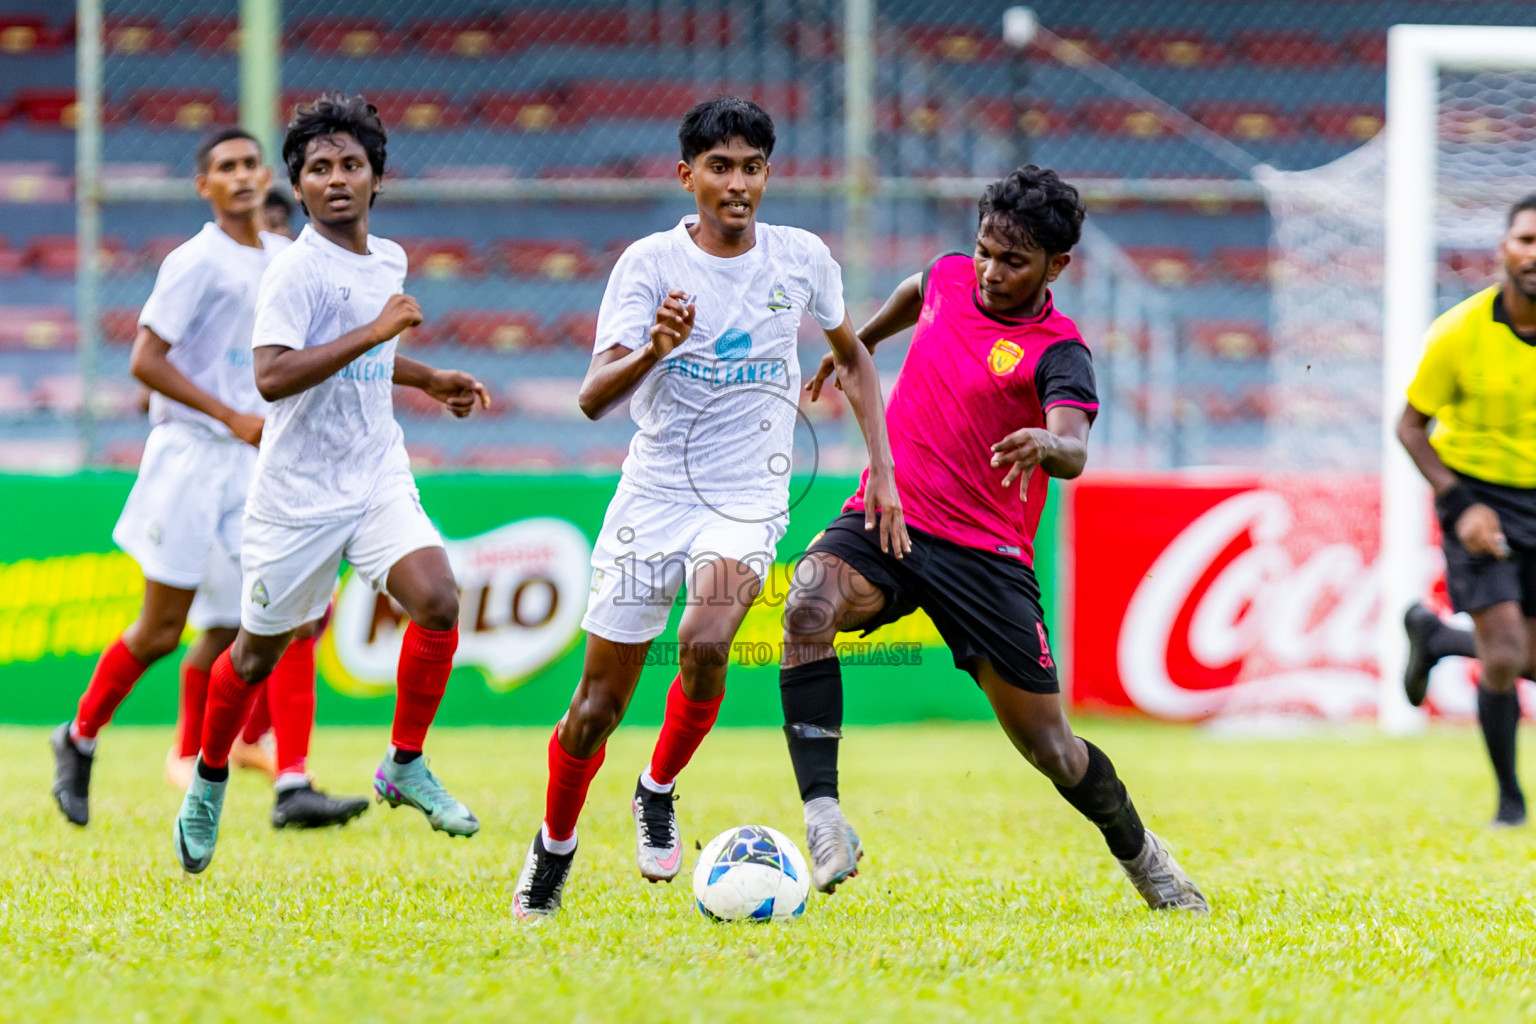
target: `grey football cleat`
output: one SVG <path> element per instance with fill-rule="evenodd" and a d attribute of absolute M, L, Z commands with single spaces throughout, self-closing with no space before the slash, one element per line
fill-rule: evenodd
<path fill-rule="evenodd" d="M 859 837 L 843 816 L 837 800 L 831 797 L 818 797 L 806 802 L 804 809 L 806 824 L 807 844 L 812 858 L 812 877 L 815 888 L 822 893 L 832 893 L 838 884 L 857 875 L 857 866 L 864 853 Z"/>
<path fill-rule="evenodd" d="M 1209 913 L 1210 908 L 1207 900 L 1177 862 L 1162 840 L 1148 829 L 1142 851 L 1132 859 L 1119 861 L 1123 870 L 1150 907 L 1155 910 L 1179 910 L 1197 913 Z"/>
<path fill-rule="evenodd" d="M 89 819 L 89 788 L 94 756 L 80 751 L 70 736 L 70 723 L 66 722 L 55 729 L 49 739 L 55 762 L 55 776 L 51 791 L 60 810 L 73 825 L 85 826 Z"/>
<path fill-rule="evenodd" d="M 552 916 L 560 909 L 564 889 L 574 857 L 575 850 L 563 855 L 550 853 L 543 845 L 542 827 L 531 844 L 523 867 L 515 883 L 513 898 L 513 912 L 518 919 L 533 922 Z"/>

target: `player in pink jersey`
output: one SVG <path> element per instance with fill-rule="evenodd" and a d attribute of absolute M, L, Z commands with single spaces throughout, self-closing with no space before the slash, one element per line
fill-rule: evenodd
<path fill-rule="evenodd" d="M 885 553 L 864 526 L 864 483 L 798 565 L 785 614 L 781 690 L 789 748 L 804 805 L 814 884 L 825 893 L 855 873 L 863 849 L 838 804 L 837 759 L 842 722 L 842 684 L 834 642 L 838 632 L 876 629 L 921 608 L 929 614 L 955 659 L 979 684 L 1012 743 L 1100 832 L 1150 907 L 1205 912 L 1209 905 L 1158 838 L 1146 829 L 1106 754 L 1073 734 L 1065 716 L 1032 563 L 1033 540 L 1051 477 L 1075 478 L 1085 467 L 1090 426 L 1098 408 L 1091 359 L 1074 323 L 1056 309 L 1048 287 L 1068 264 L 1085 212 L 1077 192 L 1054 172 L 1029 165 L 990 185 L 982 199 L 974 254 L 948 253 L 902 283 L 858 335 L 867 347 L 915 324 L 911 345 L 887 405 L 887 425 L 912 551 L 899 560 Z M 808 388 L 814 401 L 834 367 L 825 359 Z"/>

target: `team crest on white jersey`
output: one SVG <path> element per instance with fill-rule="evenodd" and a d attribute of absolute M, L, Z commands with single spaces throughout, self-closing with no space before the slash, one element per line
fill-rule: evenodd
<path fill-rule="evenodd" d="M 270 599 L 266 588 L 263 581 L 258 578 L 254 583 L 250 595 L 251 602 L 264 608 L 268 606 Z"/>
<path fill-rule="evenodd" d="M 766 308 L 773 311 L 782 311 L 791 309 L 792 305 L 781 282 L 775 281 L 771 288 Z"/>

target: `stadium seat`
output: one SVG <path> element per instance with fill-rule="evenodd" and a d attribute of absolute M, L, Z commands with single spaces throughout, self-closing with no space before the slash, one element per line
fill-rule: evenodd
<path fill-rule="evenodd" d="M 0 417 L 12 417 L 26 415 L 34 409 L 34 400 L 30 389 L 22 381 L 20 377 L 14 374 L 0 374 Z"/>
<path fill-rule="evenodd" d="M 585 468 L 593 470 L 618 470 L 629 452 L 627 446 L 599 446 L 586 449 L 581 452 L 577 460 L 578 464 Z"/>
<path fill-rule="evenodd" d="M 216 125 L 232 123 L 237 119 L 235 105 L 215 90 L 167 90 L 155 88 L 139 90 L 130 98 L 129 107 L 136 119 L 154 126 L 172 126 L 188 131 L 203 131 Z"/>
<path fill-rule="evenodd" d="M 0 306 L 0 350 L 57 350 L 73 348 L 77 337 L 72 310 L 66 306 Z"/>
<path fill-rule="evenodd" d="M 393 30 L 382 19 L 366 18 L 317 17 L 300 19 L 286 34 L 302 46 L 312 51 L 356 58 L 383 56 L 397 51 L 405 40 L 403 34 Z"/>
<path fill-rule="evenodd" d="M 238 52 L 239 19 L 235 17 L 194 16 L 186 19 L 181 26 L 181 38 L 194 49 L 203 53 Z"/>
<path fill-rule="evenodd" d="M 595 343 L 597 331 L 597 312 L 589 310 L 578 310 L 564 313 L 556 317 L 553 323 L 551 333 L 559 345 L 590 353 Z"/>
<path fill-rule="evenodd" d="M 1076 66 L 1083 63 L 1085 57 L 1107 63 L 1113 62 L 1116 56 L 1112 49 L 1095 30 L 1081 26 L 1053 26 L 1052 31 L 1054 38 L 1049 39 L 1038 37 L 1029 48 L 1028 55 L 1031 60 L 1046 60 L 1069 66 Z"/>
<path fill-rule="evenodd" d="M 1045 101 L 1032 99 L 1022 109 L 1010 98 L 989 98 L 978 99 L 971 113 L 971 123 L 986 132 L 1007 135 L 1021 130 L 1028 138 L 1069 134 L 1075 125 L 1071 114 Z"/>
<path fill-rule="evenodd" d="M 1265 29 L 1236 32 L 1232 38 L 1232 44 L 1243 60 L 1254 66 L 1281 68 L 1315 68 L 1335 65 L 1343 59 L 1345 52 L 1337 45 L 1309 32 L 1293 32 Z"/>
<path fill-rule="evenodd" d="M 1177 415 L 1180 420 L 1188 420 L 1191 405 L 1206 422 L 1221 424 L 1233 422 L 1241 418 L 1237 397 L 1229 394 L 1217 387 L 1206 387 L 1195 389 L 1182 393 L 1176 401 Z"/>
<path fill-rule="evenodd" d="M 1242 360 L 1257 358 L 1267 355 L 1269 348 L 1267 329 L 1263 321 L 1249 320 L 1192 320 L 1185 323 L 1186 334 L 1195 350 L 1221 359 Z"/>
<path fill-rule="evenodd" d="M 1137 138 L 1154 138 L 1170 131 L 1161 114 L 1132 101 L 1119 99 L 1092 99 L 1081 102 L 1076 109 L 1076 118 L 1081 125 L 1093 132 L 1105 135 L 1122 135 Z"/>
<path fill-rule="evenodd" d="M 39 409 L 65 415 L 74 415 L 80 411 L 84 403 L 85 390 L 82 377 L 77 373 L 48 375 L 37 379 L 33 391 L 35 404 Z"/>
<path fill-rule="evenodd" d="M 436 469 L 449 465 L 452 461 L 445 449 L 437 445 L 416 443 L 408 440 L 406 446 L 409 459 L 413 469 Z"/>
<path fill-rule="evenodd" d="M 1258 101 L 1219 101 L 1193 104 L 1188 110 L 1190 116 L 1205 127 L 1219 134 L 1247 141 L 1260 141 L 1294 137 L 1299 126 L 1298 120 L 1292 115 L 1281 111 L 1275 104 Z"/>
<path fill-rule="evenodd" d="M 570 108 L 578 119 L 677 120 L 699 101 L 699 87 L 691 83 L 668 80 L 588 80 L 575 83 L 571 89 Z"/>
<path fill-rule="evenodd" d="M 1372 68 L 1384 68 L 1387 60 L 1387 39 L 1385 31 L 1379 30 L 1348 33 L 1343 38 L 1342 43 L 1345 53 L 1354 61 Z"/>
<path fill-rule="evenodd" d="M 145 445 L 142 441 L 122 441 L 112 441 L 104 447 L 99 458 L 102 465 L 124 469 L 137 468 L 142 461 Z"/>
<path fill-rule="evenodd" d="M 157 269 L 167 256 L 175 249 L 188 240 L 188 236 L 178 235 L 157 235 L 149 237 L 139 249 L 139 259 L 146 268 Z"/>
<path fill-rule="evenodd" d="M 113 307 L 102 312 L 100 319 L 101 340 L 106 344 L 125 347 L 133 345 L 137 332 L 140 307 Z"/>
<path fill-rule="evenodd" d="M 485 272 L 484 261 L 476 255 L 470 240 L 459 238 L 402 238 L 396 239 L 406 251 L 411 276 L 437 280 L 468 276 L 479 276 Z"/>
<path fill-rule="evenodd" d="M 650 14 L 637 12 L 630 16 L 621 7 L 586 7 L 577 9 L 551 7 L 513 10 L 499 18 L 498 27 L 509 48 L 522 49 L 537 46 L 563 46 L 616 48 L 640 45 L 654 45 L 656 41 L 657 19 Z M 681 12 L 675 23 L 680 33 L 686 32 L 685 15 Z M 684 45 L 680 38 L 676 45 Z"/>
<path fill-rule="evenodd" d="M 512 41 L 493 15 L 473 18 L 447 19 L 428 19 L 415 22 L 405 28 L 405 38 L 428 54 L 435 56 L 469 58 L 496 57 L 505 54 L 512 45 Z"/>
<path fill-rule="evenodd" d="M 562 451 L 557 447 L 548 445 L 476 445 L 467 450 L 462 461 L 465 466 L 482 469 L 550 469 L 562 467 L 567 461 Z"/>
<path fill-rule="evenodd" d="M 1133 29 L 1116 40 L 1115 49 L 1124 57 L 1143 64 L 1179 68 L 1208 67 L 1221 64 L 1225 59 L 1224 49 L 1200 31 L 1193 29 Z"/>
<path fill-rule="evenodd" d="M 1200 277 L 1198 261 L 1192 249 L 1178 246 L 1139 246 L 1126 247 L 1125 251 L 1141 272 L 1156 284 L 1166 287 L 1182 287 L 1192 284 Z"/>
<path fill-rule="evenodd" d="M 577 112 L 569 105 L 567 93 L 556 90 L 535 90 L 520 92 L 484 92 L 477 95 L 470 104 L 475 117 L 482 123 L 490 126 L 530 132 L 539 132 L 568 127 L 579 123 Z"/>
<path fill-rule="evenodd" d="M 73 184 L 70 178 L 58 175 L 55 163 L 48 161 L 0 161 L 0 202 L 17 204 L 68 203 L 73 200 Z"/>
<path fill-rule="evenodd" d="M 800 21 L 788 21 L 782 26 L 781 35 L 784 46 L 802 60 L 821 60 L 840 58 L 842 51 L 841 33 L 835 24 L 816 25 Z"/>
<path fill-rule="evenodd" d="M 5 12 L 0 15 L 0 54 L 17 55 L 53 50 L 68 45 L 72 40 L 72 32 L 54 27 L 43 14 Z"/>
<path fill-rule="evenodd" d="M 503 352 L 513 352 L 550 347 L 554 339 L 535 315 L 513 311 L 469 311 L 461 310 L 448 313 L 442 317 L 440 341 L 457 343 L 466 347 L 487 349 Z"/>
<path fill-rule="evenodd" d="M 26 259 L 28 264 L 40 273 L 63 276 L 73 276 L 77 266 L 77 247 L 74 235 L 36 235 L 29 240 Z M 121 239 L 112 237 L 102 238 L 100 253 L 104 265 L 113 269 L 126 269 L 132 262 L 125 250 Z"/>
<path fill-rule="evenodd" d="M 11 247 L 7 240 L 0 238 L 0 277 L 11 277 L 20 275 L 26 272 L 27 266 L 26 252 Z"/>
<path fill-rule="evenodd" d="M 1210 264 L 1217 276 L 1237 283 L 1253 285 L 1267 285 L 1270 280 L 1270 253 L 1266 247 L 1217 247 L 1212 249 Z"/>
<path fill-rule="evenodd" d="M 442 403 L 433 398 L 418 388 L 396 386 L 393 390 L 393 405 L 397 414 L 421 418 L 436 418 L 449 415 Z"/>
<path fill-rule="evenodd" d="M 176 48 L 178 41 L 176 34 L 165 29 L 158 18 L 147 15 L 133 16 L 107 16 L 103 26 L 103 45 L 107 54 L 114 56 L 134 56 L 170 52 Z"/>
<path fill-rule="evenodd" d="M 1328 103 L 1311 106 L 1304 114 L 1305 122 L 1314 134 L 1325 140 L 1362 143 L 1375 136 L 1381 129 L 1384 123 L 1384 111 L 1380 106 L 1360 104 Z"/>
<path fill-rule="evenodd" d="M 34 124 L 73 128 L 75 121 L 75 91 L 71 88 L 20 89 L 15 95 L 12 106 L 13 116 L 27 120 Z"/>
<path fill-rule="evenodd" d="M 448 92 L 440 90 L 375 90 L 368 93 L 368 98 L 377 108 L 387 128 L 391 131 L 430 131 L 455 127 L 461 123 L 469 112 L 464 105 L 457 104 Z"/>
<path fill-rule="evenodd" d="M 906 47 L 929 58 L 952 63 L 992 62 L 1005 58 L 1011 51 L 998 32 L 967 25 L 917 25 L 907 28 L 904 34 Z"/>
<path fill-rule="evenodd" d="M 551 378 L 529 377 L 512 380 L 504 390 L 509 406 L 521 414 L 546 420 L 577 419 L 584 418 L 577 401 L 582 379 L 561 377 Z"/>
<path fill-rule="evenodd" d="M 594 268 L 583 241 L 576 239 L 502 239 L 491 244 L 499 263 L 511 275 L 517 277 L 539 277 L 559 280 L 592 276 Z"/>

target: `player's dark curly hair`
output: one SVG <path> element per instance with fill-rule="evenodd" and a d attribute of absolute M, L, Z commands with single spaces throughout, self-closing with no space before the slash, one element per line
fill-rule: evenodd
<path fill-rule="evenodd" d="M 361 95 L 347 95 L 337 92 L 326 92 L 309 104 L 297 104 L 292 119 L 287 126 L 282 148 L 282 155 L 292 184 L 297 185 L 300 179 L 308 145 L 312 140 L 342 133 L 351 135 L 364 149 L 376 180 L 382 178 L 385 172 L 387 135 L 377 109 Z"/>
<path fill-rule="evenodd" d="M 1530 193 L 1515 202 L 1509 209 L 1507 226 L 1512 226 L 1517 216 L 1522 212 L 1529 210 L 1536 210 L 1536 193 Z"/>
<path fill-rule="evenodd" d="M 1076 188 L 1062 180 L 1056 171 L 1030 164 L 1018 168 L 1007 176 L 989 185 L 979 203 L 979 223 L 985 225 L 989 219 L 1012 241 L 1030 247 L 1036 247 L 1051 255 L 1068 252 L 1079 242 L 1086 209 Z"/>
<path fill-rule="evenodd" d="M 678 131 L 682 161 L 691 163 L 699 154 L 734 138 L 741 138 L 749 145 L 762 151 L 765 157 L 771 156 L 776 139 L 772 118 L 760 106 L 749 100 L 733 97 L 723 97 L 698 103 L 684 115 Z"/>

